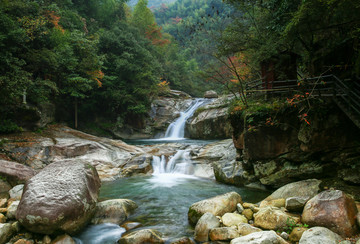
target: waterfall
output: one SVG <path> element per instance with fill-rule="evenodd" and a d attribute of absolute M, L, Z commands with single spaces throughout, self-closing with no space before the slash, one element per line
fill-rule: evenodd
<path fill-rule="evenodd" d="M 170 124 L 165 134 L 165 138 L 161 138 L 163 139 L 172 140 L 176 140 L 183 139 L 184 137 L 185 124 L 188 118 L 190 118 L 196 110 L 196 109 L 210 101 L 209 99 L 197 98 L 191 106 L 185 111 L 180 113 L 180 117 Z"/>
<path fill-rule="evenodd" d="M 153 165 L 154 175 L 165 174 L 174 174 L 191 175 L 195 172 L 194 171 L 193 165 L 190 158 L 189 151 L 185 150 L 179 150 L 178 152 L 167 161 L 166 160 L 165 156 L 157 157 L 159 156 L 153 156 L 152 167 Z"/>

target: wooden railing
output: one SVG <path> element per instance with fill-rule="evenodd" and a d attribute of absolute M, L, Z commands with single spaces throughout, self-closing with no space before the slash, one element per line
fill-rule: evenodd
<path fill-rule="evenodd" d="M 343 81 L 334 75 L 325 75 L 327 76 L 322 76 L 310 78 L 303 78 L 295 80 L 272 81 L 267 83 L 262 80 L 253 81 L 246 84 L 246 96 L 255 97 L 263 96 L 267 97 L 268 95 L 273 96 L 284 95 L 288 97 L 292 96 L 295 94 L 303 94 L 309 96 L 316 97 L 314 96 L 328 97 L 332 98 L 348 117 L 360 128 L 360 81 L 347 80 Z"/>

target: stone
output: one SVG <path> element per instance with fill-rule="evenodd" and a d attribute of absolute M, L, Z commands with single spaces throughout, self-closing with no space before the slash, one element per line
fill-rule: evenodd
<path fill-rule="evenodd" d="M 7 208 L 0 208 L 0 213 L 6 213 L 7 212 Z"/>
<path fill-rule="evenodd" d="M 238 203 L 237 206 L 237 210 L 239 214 L 243 214 L 242 213 L 244 210 L 244 206 L 243 208 L 242 204 Z"/>
<path fill-rule="evenodd" d="M 3 208 L 7 206 L 7 199 L 5 198 L 0 198 L 0 208 Z"/>
<path fill-rule="evenodd" d="M 299 244 L 337 244 L 341 241 L 344 240 L 339 235 L 324 227 L 314 227 L 307 230 L 303 233 L 301 238 L 299 242 Z"/>
<path fill-rule="evenodd" d="M 245 209 L 248 208 L 253 210 L 254 209 L 258 206 L 255 204 L 245 202 L 244 204 L 243 202 L 243 206 Z"/>
<path fill-rule="evenodd" d="M 7 242 L 15 233 L 15 231 L 11 224 L 7 223 L 4 224 L 0 223 L 0 244 L 3 244 Z"/>
<path fill-rule="evenodd" d="M 46 235 L 45 235 L 42 240 L 43 244 L 50 244 L 51 243 L 51 239 L 50 236 Z"/>
<path fill-rule="evenodd" d="M 268 201 L 262 201 L 260 205 L 260 208 L 263 208 L 269 206 L 280 208 L 285 207 L 285 199 L 283 198 L 278 198 L 280 199 L 276 199 Z"/>
<path fill-rule="evenodd" d="M 16 214 L 18 206 L 20 201 L 16 200 L 18 201 L 14 201 L 8 206 L 6 215 L 7 219 L 14 219 L 16 218 Z"/>
<path fill-rule="evenodd" d="M 358 212 L 354 199 L 347 195 L 343 192 L 339 190 L 328 190 L 320 193 L 308 201 L 305 206 L 303 211 L 302 218 L 302 222 L 311 226 L 320 226 L 325 227 L 338 234 L 344 237 L 348 237 L 352 236 L 357 233 L 358 229 L 356 221 L 356 216 Z"/>
<path fill-rule="evenodd" d="M 289 197 L 291 198 L 287 198 L 285 203 L 285 207 L 288 211 L 297 212 L 302 212 L 304 207 L 306 203 L 309 199 L 308 198 L 298 197 Z"/>
<path fill-rule="evenodd" d="M 7 218 L 5 217 L 6 216 L 0 213 L 0 223 L 6 223 Z"/>
<path fill-rule="evenodd" d="M 263 231 L 259 228 L 258 228 L 246 223 L 244 223 L 239 225 L 238 226 L 238 232 L 241 236 L 245 236 L 252 233 L 257 232 Z"/>
<path fill-rule="evenodd" d="M 59 236 L 54 239 L 51 243 L 52 244 L 76 244 L 76 243 L 72 237 L 66 234 Z"/>
<path fill-rule="evenodd" d="M 142 229 L 144 230 L 135 231 L 125 235 L 121 237 L 121 239 L 117 242 L 120 244 L 141 244 L 145 243 L 152 244 L 160 244 L 164 243 L 164 240 L 162 240 L 161 235 L 162 234 L 157 231 L 149 229 Z"/>
<path fill-rule="evenodd" d="M 244 236 L 239 237 L 232 240 L 231 240 L 230 244 L 288 244 L 286 241 L 279 236 L 273 231 L 263 231 L 259 232 L 255 232 L 251 234 Z"/>
<path fill-rule="evenodd" d="M 11 161 L 4 160 L 0 159 L 0 176 L 5 177 L 10 184 L 13 185 L 24 183 L 36 174 L 36 170 L 35 172 L 31 167 Z"/>
<path fill-rule="evenodd" d="M 221 195 L 208 199 L 203 200 L 195 203 L 190 206 L 188 213 L 188 220 L 191 225 L 195 225 L 200 218 L 204 213 L 209 212 L 216 216 L 221 216 L 228 212 L 232 212 L 236 210 L 236 206 L 238 203 L 242 203 L 241 197 L 238 193 L 234 192 L 231 192 Z"/>
<path fill-rule="evenodd" d="M 317 194 L 320 190 L 320 185 L 321 181 L 316 179 L 308 179 L 310 180 L 305 180 L 291 183 L 281 187 L 271 194 L 271 195 L 263 200 L 268 201 L 276 199 L 282 199 L 280 198 L 286 199 L 290 197 L 298 197 L 311 198 Z"/>
<path fill-rule="evenodd" d="M 96 209 L 96 204 L 100 186 L 100 180 L 95 168 L 86 162 L 80 161 L 65 161 L 53 163 L 44 168 L 42 171 L 33 177 L 25 184 L 24 191 L 17 210 L 16 217 L 25 228 L 32 232 L 44 234 L 52 234 L 62 232 L 73 234 L 82 229 L 91 219 Z"/>
<path fill-rule="evenodd" d="M 209 231 L 214 228 L 216 228 L 220 226 L 220 223 L 217 217 L 211 213 L 207 212 L 206 213 L 202 215 L 202 216 L 197 223 L 195 227 L 195 231 L 194 238 L 195 240 L 200 242 L 204 242 L 209 240 Z"/>
<path fill-rule="evenodd" d="M 344 240 L 344 241 L 339 242 L 339 244 L 352 244 L 352 242 L 348 240 Z"/>
<path fill-rule="evenodd" d="M 213 90 L 208 90 L 210 91 L 206 91 L 204 95 L 204 98 L 218 98 L 218 96 L 217 92 Z"/>
<path fill-rule="evenodd" d="M 20 200 L 23 192 L 23 189 L 24 185 L 22 184 L 18 185 L 17 185 L 12 188 L 9 192 L 10 198 L 17 200 Z"/>
<path fill-rule="evenodd" d="M 250 209 L 246 209 L 242 212 L 242 216 L 243 214 L 248 220 L 252 220 L 253 218 L 253 214 L 254 214 L 252 210 Z"/>
<path fill-rule="evenodd" d="M 288 240 L 289 238 L 289 234 L 285 232 L 283 232 L 279 235 L 285 240 Z"/>
<path fill-rule="evenodd" d="M 110 200 L 104 201 L 97 203 L 95 214 L 91 221 L 92 224 L 113 223 L 116 224 L 120 224 L 125 221 L 134 210 L 138 207 L 136 203 L 134 201 L 126 199 L 114 199 Z"/>
<path fill-rule="evenodd" d="M 0 193 L 4 193 L 8 192 L 11 188 L 11 185 L 7 182 L 1 179 L 0 180 Z"/>
<path fill-rule="evenodd" d="M 34 241 L 32 240 L 22 239 L 17 240 L 14 244 L 34 244 Z"/>
<path fill-rule="evenodd" d="M 222 216 L 222 221 L 223 225 L 229 227 L 233 226 L 237 226 L 238 224 L 247 223 L 248 223 L 248 219 L 244 216 L 236 213 L 227 213 Z"/>
<path fill-rule="evenodd" d="M 263 229 L 272 230 L 277 230 L 286 226 L 288 219 L 293 218 L 289 216 L 284 212 L 277 208 L 273 207 L 264 207 L 266 208 L 261 208 L 260 211 L 255 214 L 254 215 L 254 225 Z"/>
<path fill-rule="evenodd" d="M 128 231 L 142 226 L 142 224 L 138 222 L 127 222 L 123 224 L 120 226 L 126 229 L 126 231 Z"/>
<path fill-rule="evenodd" d="M 209 235 L 210 240 L 215 241 L 228 241 L 233 239 L 239 237 L 239 234 L 235 228 L 227 227 L 217 227 L 219 228 L 214 228 L 210 230 Z"/>
<path fill-rule="evenodd" d="M 308 230 L 308 228 L 302 227 L 294 227 L 289 236 L 289 240 L 292 242 L 298 242 L 301 238 L 302 234 L 307 230 Z"/>
<path fill-rule="evenodd" d="M 170 244 L 195 244 L 195 242 L 188 237 L 182 237 L 182 238 L 175 240 L 171 241 Z"/>

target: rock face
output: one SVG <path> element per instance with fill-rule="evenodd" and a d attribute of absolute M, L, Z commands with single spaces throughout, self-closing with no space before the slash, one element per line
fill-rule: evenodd
<path fill-rule="evenodd" d="M 116 224 L 120 224 L 126 220 L 129 216 L 131 212 L 132 212 L 138 207 L 136 203 L 131 200 L 125 199 L 112 199 L 114 200 L 109 200 L 97 203 L 95 214 L 91 222 L 93 224 L 111 223 Z"/>
<path fill-rule="evenodd" d="M 310 226 L 320 226 L 325 227 L 335 232 L 344 237 L 349 237 L 355 234 L 358 230 L 356 222 L 357 208 L 354 199 L 339 190 L 329 190 L 320 193 L 308 201 L 305 206 L 302 216 L 302 222 L 307 224 Z"/>
<path fill-rule="evenodd" d="M 284 240 L 273 231 L 263 231 L 261 232 L 257 232 L 244 236 L 236 238 L 232 240 L 231 240 L 230 244 L 286 244 L 288 243 Z"/>
<path fill-rule="evenodd" d="M 100 181 L 96 169 L 86 162 L 63 161 L 51 164 L 45 168 L 38 174 L 29 180 L 25 185 L 23 194 L 17 210 L 16 217 L 22 225 L 30 231 L 45 234 L 51 234 L 61 232 L 65 232 L 71 234 L 75 233 L 90 221 L 96 208 L 96 204 L 100 185 Z"/>
<path fill-rule="evenodd" d="M 216 216 L 221 216 L 228 212 L 232 212 L 236 210 L 237 203 L 242 203 L 241 197 L 238 193 L 234 192 L 231 192 L 221 195 L 208 199 L 197 202 L 191 205 L 188 212 L 188 219 L 190 224 L 195 225 L 202 215 L 207 212 L 211 213 Z"/>
<path fill-rule="evenodd" d="M 161 234 L 158 232 L 154 230 L 148 229 L 144 229 L 142 230 L 136 231 L 128 234 L 122 237 L 118 242 L 120 244 L 140 244 L 144 243 L 153 244 L 161 244 L 165 242 L 161 239 Z"/>
<path fill-rule="evenodd" d="M 200 242 L 204 242 L 209 240 L 209 231 L 214 228 L 216 228 L 220 226 L 220 223 L 216 216 L 211 213 L 207 212 L 205 214 L 201 216 L 201 217 L 197 223 L 195 229 L 195 240 Z"/>
<path fill-rule="evenodd" d="M 37 173 L 31 168 L 25 165 L 10 161 L 0 159 L 0 176 L 5 177 L 9 183 L 13 185 L 13 186 L 19 184 L 24 183 Z"/>
<path fill-rule="evenodd" d="M 303 233 L 301 238 L 299 242 L 299 244 L 336 244 L 343 240 L 342 239 L 339 235 L 326 228 L 322 227 L 313 227 Z"/>

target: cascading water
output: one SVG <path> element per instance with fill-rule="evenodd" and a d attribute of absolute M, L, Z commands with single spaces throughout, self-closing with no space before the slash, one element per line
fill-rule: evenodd
<path fill-rule="evenodd" d="M 180 113 L 180 117 L 170 124 L 165 134 L 165 138 L 161 138 L 163 139 L 170 140 L 177 140 L 184 139 L 184 134 L 185 124 L 188 118 L 190 118 L 196 110 L 196 109 L 210 101 L 209 99 L 197 98 L 191 106 L 185 111 Z"/>

